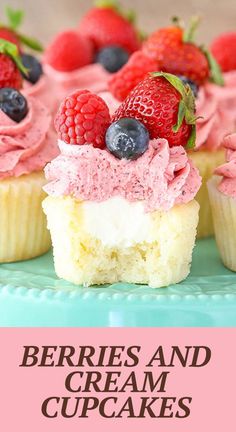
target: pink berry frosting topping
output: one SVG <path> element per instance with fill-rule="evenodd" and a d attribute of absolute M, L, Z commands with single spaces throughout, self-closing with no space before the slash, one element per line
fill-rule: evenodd
<path fill-rule="evenodd" d="M 11 119 L 4 111 L 0 110 L 0 179 L 2 179 L 13 176 L 17 177 L 22 175 L 31 173 L 35 171 L 42 170 L 50 160 L 57 156 L 58 152 L 58 148 L 55 138 L 55 134 L 52 130 L 51 126 L 51 116 L 46 108 L 34 98 L 28 98 L 28 114 L 18 123 Z"/>
<path fill-rule="evenodd" d="M 226 163 L 222 165 L 215 170 L 215 174 L 223 177 L 218 187 L 219 191 L 229 196 L 236 198 L 236 133 L 235 133 L 224 138 L 224 146 L 226 150 Z"/>

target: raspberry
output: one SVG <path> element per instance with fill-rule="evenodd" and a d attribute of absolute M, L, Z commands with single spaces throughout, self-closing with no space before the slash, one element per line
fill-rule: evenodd
<path fill-rule="evenodd" d="M 13 88 L 19 90 L 22 86 L 22 78 L 21 74 L 14 61 L 8 56 L 4 54 L 0 54 L 0 88 L 8 87 Z"/>
<path fill-rule="evenodd" d="M 158 70 L 157 61 L 154 59 L 145 55 L 142 51 L 138 51 L 131 55 L 129 60 L 123 68 L 112 76 L 109 81 L 109 90 L 117 100 L 122 101 L 127 97 L 130 92 L 139 82 L 143 80 L 148 73 Z"/>
<path fill-rule="evenodd" d="M 58 34 L 51 43 L 46 50 L 44 59 L 46 63 L 50 65 L 55 69 L 59 71 L 65 72 L 75 70 L 87 65 L 91 63 L 93 55 L 91 42 L 86 38 L 84 36 L 73 30 L 68 30 Z"/>
<path fill-rule="evenodd" d="M 55 127 L 60 139 L 69 144 L 76 144 L 80 145 L 89 144 L 93 145 L 94 147 L 103 148 L 105 147 L 105 135 L 110 122 L 110 117 L 109 110 L 105 102 L 98 96 L 87 90 L 78 90 L 65 98 L 61 105 L 55 119 Z"/>
<path fill-rule="evenodd" d="M 211 47 L 211 51 L 213 55 L 214 56 L 221 67 L 222 71 L 225 72 L 236 70 L 236 58 L 235 54 L 236 50 L 236 32 L 229 32 L 221 35 L 215 39 L 212 43 Z"/>

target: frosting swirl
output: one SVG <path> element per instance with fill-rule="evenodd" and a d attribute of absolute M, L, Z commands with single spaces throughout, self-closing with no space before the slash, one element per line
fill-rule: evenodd
<path fill-rule="evenodd" d="M 226 195 L 236 198 L 236 133 L 226 136 L 223 143 L 226 150 L 226 163 L 222 165 L 215 170 L 215 174 L 223 177 L 221 181 L 218 186 L 219 191 Z"/>
<path fill-rule="evenodd" d="M 73 71 L 67 72 L 63 72 L 57 71 L 47 64 L 44 64 L 44 72 L 46 76 L 53 80 L 56 87 L 56 91 L 58 95 L 58 100 L 60 101 L 66 97 L 70 93 L 77 89 L 85 89 L 89 90 L 94 93 L 98 93 L 107 90 L 107 85 L 108 79 L 110 75 L 100 64 L 92 64 Z"/>
<path fill-rule="evenodd" d="M 192 200 L 200 187 L 201 180 L 197 170 L 189 159 L 185 150 L 182 146 L 170 148 L 166 139 L 158 139 L 150 142 L 149 148 L 139 159 L 132 161 L 116 158 L 106 150 L 102 150 L 89 145 L 79 146 L 66 144 L 60 140 L 59 147 L 62 153 L 45 168 L 46 177 L 49 182 L 45 187 L 45 191 L 51 196 L 65 196 L 69 195 L 79 200 L 84 200 L 100 202 L 115 196 L 122 196 L 131 202 L 140 200 L 144 201 L 146 211 L 163 210 L 168 210 L 176 204 L 186 203 Z"/>
<path fill-rule="evenodd" d="M 221 147 L 224 137 L 228 134 L 233 132 L 235 127 L 236 114 L 236 110 L 234 111 L 230 94 L 229 86 L 226 81 L 226 86 L 222 87 L 208 83 L 200 88 L 196 102 L 196 115 L 200 117 L 197 121 L 197 132 L 196 149 L 200 149 L 215 150 Z M 236 84 L 235 86 L 235 92 L 236 90 Z"/>
<path fill-rule="evenodd" d="M 59 100 L 55 85 L 53 80 L 48 76 L 44 74 L 40 78 L 35 84 L 31 84 L 31 83 L 24 80 L 24 84 L 22 92 L 28 100 L 28 97 L 35 97 L 47 107 L 49 108 L 52 114 L 54 114 L 58 108 Z"/>
<path fill-rule="evenodd" d="M 47 163 L 55 157 L 58 153 L 58 149 L 55 137 L 55 133 L 50 126 L 51 122 L 51 116 L 46 107 L 33 98 L 28 98 L 28 102 L 29 110 L 27 115 L 20 123 L 16 123 L 11 119 L 0 109 L 0 180 L 12 176 L 16 177 L 43 169 Z"/>

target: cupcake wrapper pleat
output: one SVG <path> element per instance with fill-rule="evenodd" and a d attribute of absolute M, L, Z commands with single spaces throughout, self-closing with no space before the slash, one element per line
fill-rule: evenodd
<path fill-rule="evenodd" d="M 31 174 L 22 176 L 18 178 L 11 178 L 0 181 L 0 262 L 10 262 L 28 259 L 38 256 L 49 250 L 50 246 L 50 236 L 46 226 L 46 219 L 42 209 L 42 201 L 45 197 L 42 187 L 45 182 L 43 171 Z"/>

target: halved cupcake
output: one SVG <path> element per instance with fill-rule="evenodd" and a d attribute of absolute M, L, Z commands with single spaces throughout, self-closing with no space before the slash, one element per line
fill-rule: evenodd
<path fill-rule="evenodd" d="M 192 103 L 185 105 L 187 93 L 190 100 L 194 96 L 187 92 L 182 82 L 174 77 L 164 75 L 150 78 L 144 82 L 138 92 L 130 97 L 130 106 L 137 106 L 136 102 L 139 97 L 138 105 L 153 110 L 153 122 L 145 118 L 145 110 L 139 120 L 127 114 L 111 123 L 108 107 L 100 97 L 92 94 L 88 91 L 78 91 L 67 97 L 60 107 L 55 123 L 59 134 L 60 155 L 46 167 L 46 177 L 49 182 L 44 188 L 49 195 L 43 204 L 52 238 L 55 268 L 58 276 L 77 284 L 88 285 L 119 282 L 118 281 L 147 284 L 153 287 L 160 287 L 181 281 L 188 275 L 196 233 L 199 206 L 194 198 L 201 184 L 200 176 L 189 159 L 183 146 L 193 138 L 194 126 L 194 116 L 192 111 Z M 177 125 L 179 103 L 183 100 L 187 113 Z M 164 138 L 155 139 L 156 132 Z M 159 124 L 165 113 L 164 123 Z M 159 130 L 153 129 L 153 123 Z"/>

